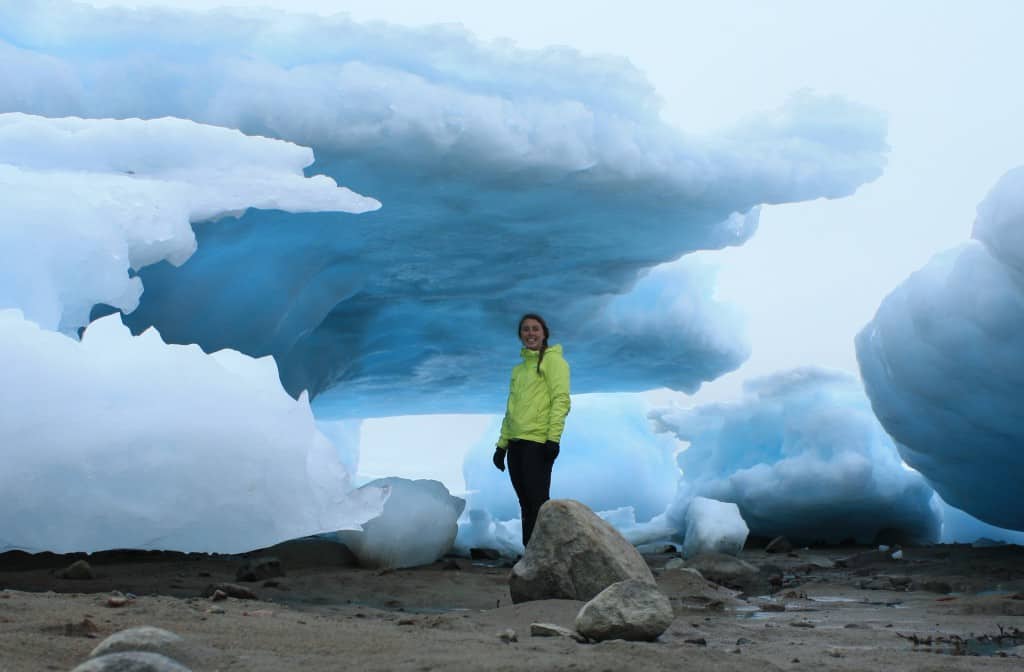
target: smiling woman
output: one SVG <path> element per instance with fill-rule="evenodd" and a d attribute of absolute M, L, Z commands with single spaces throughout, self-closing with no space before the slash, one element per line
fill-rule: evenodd
<path fill-rule="evenodd" d="M 507 406 L 493 460 L 499 470 L 504 471 L 507 452 L 509 474 L 520 504 L 523 524 L 523 546 L 528 544 L 540 507 L 549 497 L 552 466 L 560 451 L 560 443 L 566 417 L 570 408 L 569 383 L 569 367 L 563 357 L 561 345 L 548 346 L 550 331 L 543 318 L 535 314 L 527 314 L 520 319 L 518 329 L 519 337 L 524 346 L 521 352 L 523 361 L 513 369 Z"/>

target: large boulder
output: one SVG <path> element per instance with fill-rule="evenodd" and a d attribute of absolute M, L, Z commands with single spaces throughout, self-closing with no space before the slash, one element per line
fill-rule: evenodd
<path fill-rule="evenodd" d="M 675 614 L 668 599 L 654 584 L 633 579 L 612 584 L 582 607 L 576 618 L 576 630 L 590 640 L 602 641 L 612 639 L 620 639 L 636 641 L 652 641 L 662 634 L 671 624 Z"/>
<path fill-rule="evenodd" d="M 509 580 L 511 597 L 514 603 L 546 599 L 589 600 L 613 583 L 634 578 L 654 585 L 654 577 L 640 553 L 610 525 L 584 505 L 574 500 L 550 500 L 542 506 L 525 555 L 513 568 Z"/>

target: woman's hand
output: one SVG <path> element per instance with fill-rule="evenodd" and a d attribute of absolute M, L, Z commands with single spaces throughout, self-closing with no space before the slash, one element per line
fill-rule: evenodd
<path fill-rule="evenodd" d="M 496 447 L 492 460 L 496 468 L 500 471 L 505 472 L 505 456 L 506 450 L 500 447 Z"/>
<path fill-rule="evenodd" d="M 559 442 L 548 440 L 550 441 L 546 441 L 545 445 L 548 451 L 551 462 L 554 462 L 558 456 L 560 452 L 560 446 Z"/>

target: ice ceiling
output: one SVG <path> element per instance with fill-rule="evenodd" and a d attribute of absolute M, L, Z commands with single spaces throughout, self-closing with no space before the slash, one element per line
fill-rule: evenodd
<path fill-rule="evenodd" d="M 835 97 L 797 93 L 784 106 L 707 137 L 693 137 L 660 121 L 656 94 L 641 74 L 623 59 L 585 56 L 565 47 L 528 52 L 505 44 L 482 44 L 458 28 L 413 28 L 251 11 L 191 13 L 91 8 L 63 3 L 31 2 L 0 7 L 0 111 L 92 118 L 177 117 L 311 146 L 317 161 L 307 172 L 324 174 L 383 204 L 367 214 L 293 213 L 262 203 L 239 219 L 190 214 L 199 248 L 184 265 L 157 263 L 138 270 L 143 291 L 137 309 L 121 297 L 98 299 L 125 311 L 133 332 L 155 325 L 169 342 L 198 344 L 207 351 L 230 347 L 254 356 L 273 355 L 289 393 L 309 391 L 318 415 L 348 417 L 434 412 L 492 411 L 500 407 L 509 363 L 504 356 L 520 313 L 530 310 L 549 315 L 556 341 L 570 342 L 574 392 L 643 390 L 661 386 L 690 391 L 742 363 L 748 351 L 738 317 L 715 301 L 707 271 L 676 266 L 646 271 L 692 251 L 741 244 L 756 230 L 758 205 L 847 195 L 880 174 L 885 161 L 885 122 L 878 113 Z"/>

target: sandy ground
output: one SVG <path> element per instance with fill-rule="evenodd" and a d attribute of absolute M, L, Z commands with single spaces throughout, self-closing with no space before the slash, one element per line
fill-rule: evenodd
<path fill-rule="evenodd" d="M 962 546 L 907 548 L 901 561 L 864 548 L 813 548 L 782 555 L 747 549 L 740 557 L 763 570 L 746 592 L 708 582 L 682 570 L 664 568 L 673 554 L 646 555 L 661 587 L 675 606 L 676 620 L 656 643 L 608 642 L 584 645 L 565 638 L 530 637 L 530 623 L 541 621 L 572 627 L 581 602 L 553 600 L 513 605 L 509 597 L 506 568 L 460 559 L 414 569 L 382 572 L 338 565 L 344 559 L 322 544 L 277 547 L 286 575 L 266 582 L 244 583 L 259 599 L 212 600 L 201 596 L 209 584 L 235 581 L 243 557 L 166 553 L 116 552 L 88 556 L 97 577 L 87 580 L 59 579 L 59 571 L 81 556 L 29 555 L 15 552 L 0 555 L 0 672 L 73 669 L 106 635 L 136 625 L 157 625 L 187 638 L 188 662 L 194 670 L 552 670 L 968 670 L 1023 670 L 1024 662 L 1024 548 L 1016 546 L 979 549 Z M 130 596 L 125 606 L 107 606 L 112 590 Z M 498 634 L 512 628 L 518 641 L 505 643 Z M 1021 638 L 985 639 L 1016 632 Z"/>

